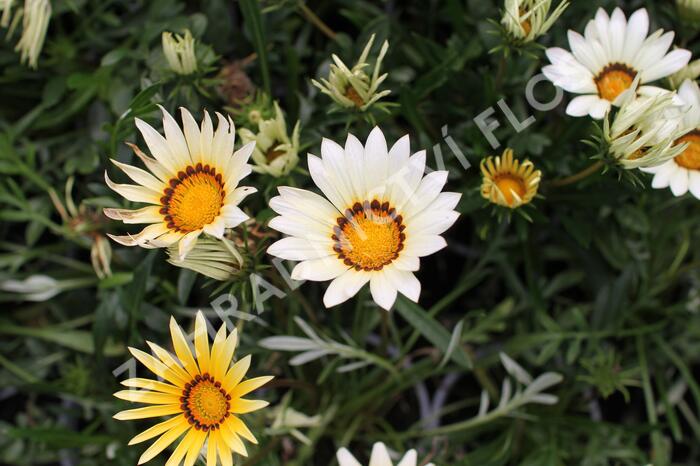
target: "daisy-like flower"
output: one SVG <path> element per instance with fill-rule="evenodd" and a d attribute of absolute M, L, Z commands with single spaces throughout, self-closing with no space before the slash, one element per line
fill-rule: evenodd
<path fill-rule="evenodd" d="M 281 215 L 270 220 L 269 227 L 291 236 L 273 243 L 268 250 L 270 254 L 284 259 L 302 261 L 292 270 L 292 278 L 297 280 L 332 281 L 324 296 L 324 303 L 328 308 L 352 298 L 368 281 L 374 301 L 385 309 L 391 309 L 399 291 L 413 301 L 418 301 L 421 285 L 413 273 L 419 269 L 419 258 L 432 254 L 446 246 L 442 233 L 455 222 L 459 214 L 454 210 L 460 198 L 460 193 L 440 193 L 448 177 L 447 171 L 435 171 L 424 177 L 426 153 L 421 151 L 411 156 L 408 135 L 399 139 L 389 151 L 381 129 L 373 128 L 364 147 L 356 137 L 349 134 L 344 148 L 330 140 L 324 139 L 321 146 L 322 159 L 309 153 L 308 162 L 311 178 L 327 198 L 306 190 L 280 186 L 278 196 L 269 201 L 271 208 Z"/>
<path fill-rule="evenodd" d="M 494 204 L 514 209 L 531 202 L 537 192 L 541 178 L 541 172 L 535 169 L 533 163 L 528 160 L 521 162 L 514 158 L 512 149 L 506 148 L 502 156 L 488 157 L 481 162 L 480 166 L 483 176 L 481 190 L 481 196 Z"/>
<path fill-rule="evenodd" d="M 257 444 L 256 438 L 239 416 L 266 407 L 268 402 L 260 400 L 249 400 L 242 397 L 266 384 L 272 377 L 258 377 L 242 381 L 250 365 L 250 355 L 231 364 L 238 337 L 235 329 L 227 335 L 225 325 L 217 332 L 210 351 L 206 320 L 200 310 L 196 316 L 193 354 L 182 330 L 172 317 L 170 323 L 170 331 L 176 356 L 155 344 L 148 342 L 154 356 L 137 349 L 129 348 L 132 355 L 163 381 L 143 378 L 131 378 L 120 383 L 130 389 L 117 392 L 114 396 L 124 400 L 153 405 L 119 412 L 113 418 L 120 420 L 130 420 L 171 416 L 167 420 L 160 422 L 131 439 L 130 446 L 158 437 L 140 457 L 137 464 L 142 464 L 153 458 L 184 435 L 166 463 L 167 466 L 179 465 L 184 458 L 184 465 L 193 466 L 206 441 L 206 466 L 216 466 L 218 457 L 223 466 L 232 466 L 232 452 L 247 456 L 247 450 L 241 438 Z"/>
<path fill-rule="evenodd" d="M 602 119 L 623 92 L 631 86 L 637 76 L 643 85 L 675 73 L 688 63 L 692 54 L 688 50 L 677 49 L 667 53 L 674 37 L 673 31 L 665 33 L 660 29 L 648 37 L 649 19 L 646 9 L 638 10 L 627 20 L 621 9 L 616 8 L 610 17 L 602 8 L 598 10 L 594 20 L 588 22 L 583 36 L 569 29 L 568 38 L 572 52 L 557 47 L 547 49 L 546 54 L 552 64 L 543 68 L 544 75 L 557 86 L 573 94 L 584 94 L 572 99 L 565 112 L 572 116 L 590 116 L 595 119 Z M 651 86 L 641 86 L 638 90 L 639 94 L 650 95 L 660 93 L 661 89 Z"/>
<path fill-rule="evenodd" d="M 564 0 L 550 13 L 552 2 L 551 0 L 505 0 L 505 10 L 501 23 L 510 37 L 519 42 L 525 43 L 533 41 L 546 33 L 569 5 L 568 1 Z"/>
<path fill-rule="evenodd" d="M 321 92 L 330 96 L 332 100 L 340 106 L 346 108 L 356 108 L 363 112 L 386 95 L 390 94 L 390 90 L 378 91 L 380 84 L 387 78 L 388 74 L 379 75 L 381 63 L 389 47 L 388 41 L 384 42 L 381 48 L 372 73 L 371 78 L 364 69 L 370 66 L 367 60 L 375 38 L 373 33 L 356 64 L 351 68 L 347 67 L 339 57 L 333 54 L 332 58 L 335 64 L 330 64 L 330 71 L 328 79 L 321 79 L 321 83 L 312 79 L 312 84 L 321 90 Z"/>
<path fill-rule="evenodd" d="M 289 138 L 285 118 L 279 106 L 275 101 L 275 118 L 267 120 L 261 120 L 258 124 L 258 130 L 257 134 L 246 128 L 239 129 L 239 135 L 244 143 L 256 142 L 252 157 L 255 164 L 253 170 L 258 173 L 264 173 L 276 177 L 287 175 L 295 168 L 299 160 L 298 154 L 300 125 L 298 120 Z"/>
<path fill-rule="evenodd" d="M 184 35 L 173 34 L 170 32 L 162 32 L 162 48 L 170 69 L 177 74 L 184 75 L 188 75 L 197 71 L 197 61 L 195 53 L 195 40 L 189 30 L 185 30 Z"/>
<path fill-rule="evenodd" d="M 369 462 L 369 466 L 394 466 L 386 446 L 380 442 L 376 442 L 373 446 Z M 337 453 L 337 458 L 340 466 L 363 466 L 346 448 L 340 448 Z M 396 466 L 417 466 L 417 452 L 412 449 L 406 453 Z M 424 466 L 435 466 L 433 463 L 429 463 Z"/>
<path fill-rule="evenodd" d="M 665 90 L 657 95 L 636 97 L 637 78 L 632 87 L 619 96 L 620 107 L 611 123 L 608 115 L 605 120 L 603 133 L 605 141 L 608 145 L 608 154 L 615 163 L 625 169 L 644 168 L 655 167 L 680 154 L 684 146 L 676 144 L 676 140 L 683 135 L 681 120 L 676 103 L 676 94 Z"/>
<path fill-rule="evenodd" d="M 675 196 L 680 196 L 689 191 L 694 196 L 700 200 L 700 89 L 695 81 L 686 80 L 680 87 L 678 94 L 684 105 L 681 111 L 682 119 L 681 130 L 684 134 L 675 140 L 675 146 L 686 145 L 685 149 L 679 154 L 662 164 L 655 167 L 643 168 L 643 171 L 654 174 L 652 188 L 661 189 L 669 187 Z"/>
<path fill-rule="evenodd" d="M 113 160 L 112 161 L 138 185 L 113 183 L 105 172 L 106 184 L 129 201 L 151 204 L 145 208 L 133 210 L 107 208 L 103 211 L 107 217 L 129 224 L 150 224 L 137 234 L 122 236 L 109 235 L 112 239 L 125 246 L 164 247 L 178 244 L 180 259 L 184 259 L 203 232 L 218 239 L 223 237 L 225 229 L 234 227 L 249 218 L 237 205 L 247 196 L 257 190 L 251 187 L 238 187 L 238 183 L 251 172 L 252 167 L 247 163 L 255 145 L 252 141 L 234 153 L 235 129 L 233 123 L 217 113 L 218 126 L 215 132 L 208 113 L 204 112 L 204 118 L 200 129 L 191 114 L 183 107 L 182 114 L 184 134 L 172 116 L 162 108 L 165 137 L 142 120 L 136 118 L 136 124 L 154 158 L 148 156 L 134 145 L 130 146 L 151 172 Z"/>

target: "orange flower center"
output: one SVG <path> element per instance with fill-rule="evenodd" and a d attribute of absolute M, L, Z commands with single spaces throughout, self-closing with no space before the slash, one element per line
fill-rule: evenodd
<path fill-rule="evenodd" d="M 226 194 L 221 174 L 216 172 L 215 168 L 199 163 L 195 166 L 188 166 L 184 171 L 180 171 L 176 177 L 171 179 L 160 200 L 163 206 L 160 211 L 167 223 L 167 227 L 172 230 L 185 233 L 198 230 L 210 223 L 219 215 Z"/>
<path fill-rule="evenodd" d="M 530 19 L 528 18 L 521 22 L 520 24 L 523 29 L 523 30 L 527 36 L 530 33 L 532 28 Z M 528 13 L 528 12 L 525 8 L 520 8 L 519 12 L 520 16 L 522 16 Z"/>
<path fill-rule="evenodd" d="M 211 429 L 217 429 L 222 422 L 229 416 L 230 404 L 231 396 L 227 394 L 221 386 L 221 382 L 216 381 L 210 375 L 205 373 L 204 375 L 197 375 L 196 378 L 186 385 L 180 400 L 183 412 L 189 423 L 197 429 L 207 431 Z"/>
<path fill-rule="evenodd" d="M 351 209 L 347 209 L 344 217 L 339 217 L 333 230 L 334 250 L 345 264 L 353 267 L 357 270 L 380 270 L 397 258 L 400 252 L 404 247 L 405 235 L 402 231 L 406 228 L 402 223 L 402 216 L 397 214 L 395 209 L 389 206 L 388 202 L 381 203 L 376 199 L 371 202 L 365 200 L 363 204 L 356 202 Z"/>
<path fill-rule="evenodd" d="M 612 102 L 623 92 L 631 86 L 637 74 L 636 71 L 621 63 L 615 63 L 605 67 L 601 73 L 594 78 L 598 91 L 600 97 Z"/>
<path fill-rule="evenodd" d="M 679 155 L 674 158 L 675 162 L 680 166 L 692 170 L 700 170 L 700 130 L 694 130 L 679 138 L 676 142 L 676 144 L 688 143 L 689 144 L 685 150 Z"/>
<path fill-rule="evenodd" d="M 508 174 L 496 176 L 495 181 L 496 186 L 503 196 L 508 206 L 513 206 L 516 201 L 516 194 L 518 199 L 522 200 L 527 192 L 527 188 L 523 179 L 519 177 Z"/>

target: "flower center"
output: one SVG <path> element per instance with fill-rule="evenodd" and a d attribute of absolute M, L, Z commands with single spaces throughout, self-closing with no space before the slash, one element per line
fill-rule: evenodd
<path fill-rule="evenodd" d="M 395 208 L 389 206 L 388 202 L 381 203 L 376 199 L 371 202 L 355 203 L 351 209 L 347 209 L 344 217 L 339 217 L 333 230 L 334 250 L 345 264 L 353 267 L 357 270 L 380 270 L 397 258 L 404 245 L 406 236 L 403 232 L 406 226 L 402 224 L 402 216 L 397 214 Z"/>
<path fill-rule="evenodd" d="M 621 63 L 615 63 L 606 66 L 600 74 L 594 78 L 598 91 L 600 97 L 612 102 L 623 92 L 631 86 L 637 74 L 635 70 Z"/>
<path fill-rule="evenodd" d="M 676 144 L 689 143 L 687 147 L 680 155 L 676 156 L 674 160 L 680 166 L 692 170 L 700 170 L 700 130 L 694 130 L 679 138 L 676 142 Z"/>
<path fill-rule="evenodd" d="M 495 182 L 496 186 L 503 196 L 506 203 L 511 207 L 516 202 L 516 198 L 522 200 L 527 192 L 527 188 L 523 179 L 519 177 L 508 174 L 500 175 L 495 178 Z"/>
<path fill-rule="evenodd" d="M 225 196 L 224 184 L 220 173 L 216 173 L 216 169 L 212 167 L 199 163 L 195 166 L 188 166 L 184 171 L 180 171 L 176 177 L 170 180 L 161 200 L 163 207 L 159 210 L 167 223 L 167 227 L 172 230 L 185 233 L 198 230 L 210 223 L 219 215 Z"/>
<path fill-rule="evenodd" d="M 265 153 L 265 155 L 267 162 L 271 162 L 277 158 L 283 155 L 284 155 L 284 151 L 278 149 L 281 145 L 278 141 L 274 141 L 270 146 L 270 147 Z"/>
<path fill-rule="evenodd" d="M 229 416 L 230 404 L 231 396 L 226 393 L 221 387 L 221 383 L 215 380 L 210 375 L 205 373 L 204 375 L 198 375 L 190 383 L 186 384 L 180 401 L 183 412 L 189 423 L 197 429 L 207 431 L 211 429 L 217 429 L 221 423 Z"/>
<path fill-rule="evenodd" d="M 364 101 L 362 98 L 352 85 L 348 85 L 345 91 L 345 96 L 349 99 L 359 108 L 364 105 Z"/>

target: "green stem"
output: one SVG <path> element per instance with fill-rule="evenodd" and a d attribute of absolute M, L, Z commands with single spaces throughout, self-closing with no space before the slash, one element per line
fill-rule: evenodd
<path fill-rule="evenodd" d="M 573 184 L 594 174 L 600 170 L 604 165 L 603 161 L 599 160 L 586 168 L 575 174 L 570 176 L 554 180 L 550 182 L 550 186 L 559 187 L 565 186 Z"/>
<path fill-rule="evenodd" d="M 332 40 L 336 40 L 336 33 L 325 23 L 311 10 L 307 7 L 303 0 L 298 0 L 298 6 L 302 14 L 309 22 L 315 26 L 325 35 Z"/>

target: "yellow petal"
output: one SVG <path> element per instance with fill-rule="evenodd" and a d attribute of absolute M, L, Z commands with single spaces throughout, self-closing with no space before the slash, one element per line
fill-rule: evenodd
<path fill-rule="evenodd" d="M 128 444 L 131 445 L 137 444 L 155 437 L 183 423 L 188 423 L 183 416 L 178 415 L 153 426 L 132 438 Z"/>
<path fill-rule="evenodd" d="M 236 433 L 236 432 L 232 430 L 229 424 L 224 424 L 221 428 L 221 437 L 226 443 L 229 449 L 243 456 L 248 456 L 247 450 L 244 444 Z"/>
<path fill-rule="evenodd" d="M 218 454 L 221 460 L 222 466 L 231 466 L 233 465 L 231 449 L 223 438 L 223 433 L 217 429 L 216 433 L 218 436 L 217 442 L 217 446 Z"/>
<path fill-rule="evenodd" d="M 209 433 L 208 439 L 206 459 L 206 466 L 217 466 L 216 457 L 216 442 L 218 438 L 217 431 L 213 431 Z"/>
<path fill-rule="evenodd" d="M 220 360 L 215 367 L 216 376 L 214 377 L 218 380 L 223 380 L 231 364 L 233 356 L 238 339 L 238 333 L 236 328 L 228 335 L 225 342 L 224 342 L 220 356 Z"/>
<path fill-rule="evenodd" d="M 173 394 L 178 396 L 182 394 L 183 390 L 173 385 L 154 380 L 142 378 L 133 378 L 122 381 L 121 384 L 128 387 L 146 389 L 154 391 Z"/>
<path fill-rule="evenodd" d="M 244 438 L 254 444 L 257 444 L 258 442 L 253 433 L 249 429 L 245 423 L 239 418 L 235 416 L 229 416 L 224 423 L 224 425 L 227 425 L 230 430 Z"/>
<path fill-rule="evenodd" d="M 199 311 L 196 316 L 195 325 L 195 338 L 194 336 L 196 356 L 200 372 L 205 373 L 209 371 L 209 362 L 210 358 L 208 341 L 207 326 L 203 313 Z"/>
<path fill-rule="evenodd" d="M 200 430 L 193 429 L 194 432 L 196 432 L 196 438 L 190 446 L 189 450 L 185 459 L 184 466 L 193 466 L 198 458 L 207 435 L 206 433 Z"/>
<path fill-rule="evenodd" d="M 179 404 L 173 404 L 171 405 L 165 405 L 151 406 L 133 409 L 122 411 L 114 415 L 113 417 L 118 420 L 130 420 L 164 416 L 183 413 Z"/>
<path fill-rule="evenodd" d="M 258 410 L 263 408 L 269 405 L 269 402 L 262 400 L 233 399 L 232 398 L 230 412 L 236 414 L 243 414 Z"/>
<path fill-rule="evenodd" d="M 181 378 L 181 379 L 189 381 L 191 378 L 189 374 L 184 370 L 178 361 L 177 362 L 170 353 L 161 347 L 151 342 L 147 342 L 152 351 L 164 364 Z"/>
<path fill-rule="evenodd" d="M 232 391 L 228 392 L 232 398 L 239 398 L 251 392 L 264 385 L 274 378 L 273 376 L 263 376 L 249 379 L 238 384 Z"/>
<path fill-rule="evenodd" d="M 166 462 L 165 466 L 178 466 L 185 455 L 188 451 L 192 442 L 195 439 L 197 430 L 195 429 L 189 429 L 189 430 L 184 437 L 180 442 Z"/>
<path fill-rule="evenodd" d="M 176 440 L 191 426 L 186 422 L 184 422 L 169 430 L 159 437 L 141 456 L 138 461 L 139 465 L 148 461 L 157 455 Z"/>
<path fill-rule="evenodd" d="M 199 374 L 199 370 L 193 357 L 187 341 L 182 331 L 182 330 L 173 317 L 171 317 L 170 324 L 170 331 L 173 344 L 177 357 L 183 364 L 185 370 L 189 373 L 192 378 Z"/>
<path fill-rule="evenodd" d="M 183 387 L 190 380 L 184 380 L 159 360 L 152 356 L 144 352 L 134 348 L 129 348 L 131 354 L 145 366 L 155 374 L 165 379 L 178 387 Z"/>
<path fill-rule="evenodd" d="M 173 394 L 152 392 L 141 390 L 124 390 L 114 393 L 114 396 L 120 399 L 128 401 L 153 404 L 172 404 L 179 403 L 179 396 Z"/>
<path fill-rule="evenodd" d="M 222 364 L 221 355 L 223 350 L 223 346 L 226 340 L 226 331 L 225 324 L 222 324 L 214 339 L 214 341 L 212 345 L 209 372 L 216 380 L 221 381 L 222 379 L 217 375 L 222 371 L 218 368 Z"/>
<path fill-rule="evenodd" d="M 252 356 L 248 355 L 243 358 L 235 363 L 228 371 L 222 383 L 223 388 L 229 394 L 235 387 L 243 378 L 250 367 L 251 357 Z"/>

